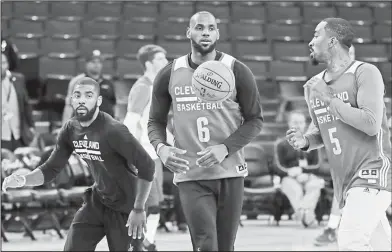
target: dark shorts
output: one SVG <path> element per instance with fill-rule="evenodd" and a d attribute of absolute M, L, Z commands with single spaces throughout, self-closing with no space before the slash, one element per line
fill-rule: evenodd
<path fill-rule="evenodd" d="M 181 202 L 186 221 L 189 227 L 194 251 L 233 251 L 242 209 L 243 201 L 244 177 L 238 177 L 236 178 L 230 178 L 215 180 L 190 181 L 178 183 Z"/>
<path fill-rule="evenodd" d="M 98 197 L 92 189 L 88 189 L 84 195 L 84 202 L 81 208 L 77 211 L 75 215 L 68 233 L 66 242 L 64 247 L 64 251 L 94 251 L 97 245 L 102 239 L 106 235 L 107 240 L 110 251 L 128 251 L 131 244 L 134 246 L 140 246 L 141 240 L 133 240 L 128 234 L 128 228 L 125 226 L 128 218 L 128 214 L 115 211 L 101 203 Z"/>

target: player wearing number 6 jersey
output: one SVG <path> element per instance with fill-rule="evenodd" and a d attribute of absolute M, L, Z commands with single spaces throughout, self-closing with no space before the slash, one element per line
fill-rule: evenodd
<path fill-rule="evenodd" d="M 391 249 L 391 229 L 386 216 L 386 210 L 391 203 L 391 171 L 390 167 L 391 153 L 391 144 L 389 140 L 389 131 L 387 126 L 386 109 L 383 101 L 384 85 L 380 71 L 374 65 L 350 59 L 348 52 L 354 36 L 351 26 L 348 21 L 338 18 L 327 18 L 316 26 L 314 38 L 310 43 L 311 57 L 314 63 L 327 63 L 326 69 L 308 81 L 305 85 L 305 96 L 313 122 L 318 127 L 315 131 L 304 136 L 294 130 L 289 130 L 287 136 L 288 140 L 294 147 L 310 150 L 324 146 L 330 163 L 335 195 L 343 209 L 338 235 L 339 250 L 351 250 L 356 251 L 371 250 L 372 236 L 379 227 L 384 234 L 386 248 Z"/>
<path fill-rule="evenodd" d="M 234 243 L 242 209 L 244 176 L 248 175 L 242 148 L 260 133 L 263 120 L 260 99 L 254 77 L 249 68 L 229 55 L 215 50 L 215 45 L 219 35 L 215 18 L 210 12 L 200 12 L 192 16 L 186 36 L 191 40 L 191 53 L 176 59 L 162 70 L 155 79 L 148 128 L 150 141 L 157 150 L 158 155 L 167 168 L 175 172 L 174 181 L 178 186 L 182 205 L 191 236 L 194 251 L 230 251 L 234 249 Z M 235 89 L 231 97 L 220 103 L 211 103 L 199 101 L 192 89 L 191 79 L 194 71 L 200 64 L 210 60 L 219 60 L 233 70 L 235 77 Z M 166 146 L 166 129 L 168 112 L 171 107 L 173 111 L 173 132 L 175 140 L 175 147 Z"/>

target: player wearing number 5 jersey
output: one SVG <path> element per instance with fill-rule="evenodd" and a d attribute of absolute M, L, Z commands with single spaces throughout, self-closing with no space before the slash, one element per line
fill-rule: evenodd
<path fill-rule="evenodd" d="M 387 126 L 386 109 L 383 101 L 384 91 L 384 83 L 380 72 L 374 65 L 350 59 L 348 52 L 354 36 L 351 25 L 346 20 L 338 18 L 328 18 L 317 25 L 313 39 L 309 44 L 313 63 L 327 63 L 326 69 L 308 81 L 305 85 L 305 96 L 312 119 L 317 129 L 304 137 L 294 130 L 289 130 L 287 137 L 290 143 L 295 147 L 310 150 L 324 146 L 330 163 L 335 195 L 342 209 L 342 216 L 338 233 L 338 244 L 340 250 L 351 250 L 356 251 L 371 250 L 372 236 L 378 228 L 383 231 L 386 244 L 386 248 L 390 249 L 391 229 L 387 219 L 385 211 L 391 203 L 391 171 L 390 167 L 391 153 L 391 144 L 389 140 L 389 131 Z"/>
<path fill-rule="evenodd" d="M 185 217 L 190 230 L 194 251 L 230 251 L 234 249 L 234 243 L 242 209 L 243 193 L 243 179 L 248 174 L 242 148 L 260 133 L 263 120 L 260 99 L 254 77 L 249 68 L 239 61 L 229 55 L 215 50 L 215 45 L 219 35 L 215 18 L 210 12 L 199 12 L 192 17 L 187 32 L 187 36 L 191 41 L 191 53 L 176 59 L 162 70 L 155 79 L 148 128 L 150 140 L 165 166 L 175 172 L 174 181 L 178 186 Z M 235 90 L 230 98 L 220 103 L 203 102 L 198 99 L 192 89 L 191 79 L 194 71 L 200 64 L 210 60 L 220 61 L 233 70 L 235 77 Z M 173 111 L 173 133 L 175 141 L 175 147 L 166 146 L 166 129 L 168 112 L 171 107 Z"/>

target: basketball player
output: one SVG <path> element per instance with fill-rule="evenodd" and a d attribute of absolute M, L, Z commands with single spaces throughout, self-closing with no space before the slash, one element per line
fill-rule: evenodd
<path fill-rule="evenodd" d="M 191 53 L 178 58 L 164 67 L 155 79 L 148 128 L 150 141 L 156 149 L 158 155 L 166 167 L 174 172 L 174 183 L 178 186 L 181 201 L 195 251 L 234 251 L 234 244 L 242 210 L 244 178 L 247 174 L 247 167 L 244 159 L 243 148 L 256 136 L 260 133 L 263 120 L 260 100 L 254 76 L 248 67 L 231 56 L 215 49 L 219 36 L 219 32 L 215 18 L 211 13 L 203 11 L 192 16 L 186 34 L 191 44 Z M 234 71 L 235 78 L 235 89 L 231 97 L 221 103 L 211 103 L 198 100 L 192 88 L 191 79 L 194 71 L 201 63 L 213 60 L 221 61 Z M 171 106 L 173 110 L 173 131 L 175 147 L 168 146 L 166 142 L 166 130 L 168 113 Z"/>
<path fill-rule="evenodd" d="M 94 80 L 84 76 L 75 84 L 71 101 L 76 116 L 72 118 L 64 125 L 59 134 L 55 149 L 47 161 L 36 169 L 24 176 L 14 174 L 6 178 L 3 184 L 3 190 L 9 187 L 14 188 L 26 186 L 38 186 L 53 180 L 65 165 L 72 152 L 76 152 L 88 165 L 95 181 L 94 185 L 85 192 L 83 205 L 75 215 L 68 234 L 64 249 L 66 251 L 93 251 L 100 240 L 106 235 L 110 251 L 128 251 L 131 241 L 134 250 L 140 251 L 142 247 L 141 239 L 145 228 L 145 214 L 144 209 L 154 175 L 154 162 L 138 142 L 123 124 L 115 120 L 107 113 L 98 111 L 103 99 L 99 93 L 100 85 Z M 139 179 L 135 177 L 136 172 Z"/>
<path fill-rule="evenodd" d="M 377 237 L 384 239 L 387 245 L 385 249 L 391 250 L 391 229 L 386 216 L 386 210 L 391 203 L 391 172 L 390 168 L 391 148 L 388 131 L 385 105 L 383 100 L 384 92 L 384 83 L 380 72 L 374 65 L 350 59 L 349 51 L 354 35 L 353 30 L 348 21 L 340 18 L 327 18 L 317 25 L 313 39 L 309 44 L 313 64 L 326 63 L 326 69 L 308 81 L 305 85 L 305 96 L 313 122 L 317 128 L 310 133 L 303 135 L 295 129 L 290 129 L 287 133 L 287 139 L 294 148 L 310 150 L 324 146 L 330 163 L 335 195 L 342 210 L 342 214 L 338 234 L 338 244 L 339 250 L 363 251 L 372 249 L 371 243 L 373 234 L 379 230 L 383 231 L 383 237 Z"/>
<path fill-rule="evenodd" d="M 137 56 L 138 59 L 145 70 L 144 75 L 137 80 L 129 93 L 127 113 L 124 122 L 132 134 L 136 137 L 155 163 L 155 171 L 156 171 L 149 196 L 146 203 L 147 209 L 147 231 L 145 235 L 144 246 L 147 251 L 156 251 L 155 236 L 159 224 L 160 214 L 160 202 L 163 201 L 163 169 L 162 164 L 148 138 L 147 126 L 152 94 L 153 82 L 158 73 L 168 62 L 166 58 L 166 52 L 162 47 L 155 45 L 145 45 L 139 49 Z"/>

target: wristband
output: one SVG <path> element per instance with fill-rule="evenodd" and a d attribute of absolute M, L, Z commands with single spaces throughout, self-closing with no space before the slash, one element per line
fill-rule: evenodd
<path fill-rule="evenodd" d="M 162 143 L 159 143 L 157 146 L 156 152 L 159 157 L 159 152 L 162 147 L 166 145 Z"/>
<path fill-rule="evenodd" d="M 133 208 L 132 212 L 133 211 L 136 213 L 142 213 L 146 210 L 142 208 Z"/>
<path fill-rule="evenodd" d="M 20 176 L 20 177 L 22 180 L 22 182 L 20 186 L 21 187 L 25 186 L 26 182 L 26 180 L 25 176 Z"/>

